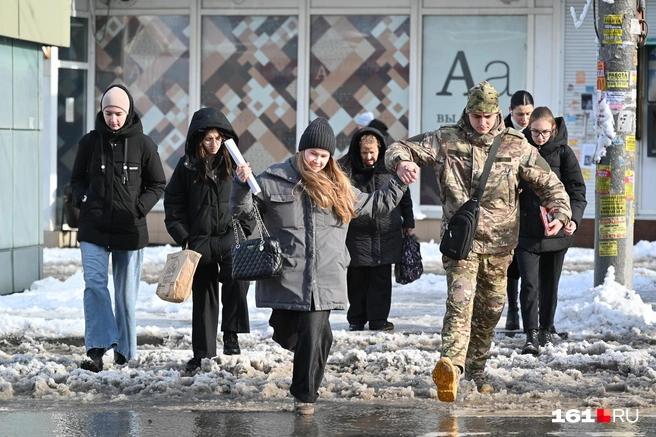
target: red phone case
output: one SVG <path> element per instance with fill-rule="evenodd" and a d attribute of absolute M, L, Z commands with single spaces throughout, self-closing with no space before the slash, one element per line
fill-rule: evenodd
<path fill-rule="evenodd" d="M 546 230 L 549 228 L 549 223 L 553 220 L 552 216 L 546 209 L 546 208 L 541 206 L 540 209 L 540 214 L 542 221 L 543 224 Z"/>

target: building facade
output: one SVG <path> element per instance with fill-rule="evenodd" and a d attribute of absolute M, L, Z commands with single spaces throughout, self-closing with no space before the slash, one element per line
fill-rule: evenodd
<path fill-rule="evenodd" d="M 61 197 L 72 166 L 79 137 L 92 128 L 100 94 L 111 84 L 118 81 L 130 88 L 147 132 L 157 143 L 168 176 L 183 152 L 189 115 L 202 106 L 215 106 L 224 112 L 239 134 L 242 151 L 257 172 L 293 154 L 304 126 L 316 116 L 327 117 L 338 137 L 338 154 L 344 152 L 356 127 L 353 118 L 368 110 L 388 126 L 391 138 L 400 139 L 456 121 L 463 110 L 467 88 L 482 80 L 489 80 L 501 94 L 502 110 L 507 111 L 511 94 L 522 88 L 532 92 L 537 106 L 547 106 L 567 120 L 571 146 L 579 156 L 588 187 L 588 207 L 580 244 L 591 247 L 592 241 L 584 230 L 594 225 L 595 170 L 589 156 L 594 137 L 588 101 L 596 86 L 596 41 L 591 10 L 581 26 L 575 28 L 570 9 L 581 15 L 586 0 L 74 0 L 71 12 L 71 48 L 55 50 L 44 68 L 51 93 L 44 100 L 45 110 L 57 115 L 56 121 L 44 126 L 43 149 L 57 151 L 56 165 L 42 176 L 42 192 L 56 193 L 44 207 L 49 217 L 45 220 L 46 244 L 56 244 L 61 220 Z M 649 79 L 638 92 L 649 97 L 641 100 L 643 121 L 636 124 L 636 239 L 653 239 L 649 225 L 656 216 L 656 200 L 644 182 L 656 169 L 656 161 L 649 147 L 650 108 Z M 411 188 L 419 217 L 417 232 L 423 240 L 439 238 L 440 205 L 432 170 L 422 169 L 421 183 Z M 160 209 L 148 216 L 153 242 L 168 242 Z M 639 75 L 651 79 L 650 62 L 654 48 L 649 44 L 639 50 Z M 652 8 L 656 1 L 647 1 L 647 22 Z"/>
<path fill-rule="evenodd" d="M 46 166 L 46 162 L 56 150 L 43 148 L 43 133 L 46 115 L 43 110 L 44 90 L 41 85 L 45 76 L 44 58 L 50 55 L 48 45 L 69 45 L 70 7 L 68 0 L 7 0 L 0 4 L 0 100 L 0 203 L 0 295 L 24 290 L 42 276 L 42 251 L 44 235 L 44 210 L 50 208 L 48 196 L 41 189 L 45 178 L 56 177 Z"/>

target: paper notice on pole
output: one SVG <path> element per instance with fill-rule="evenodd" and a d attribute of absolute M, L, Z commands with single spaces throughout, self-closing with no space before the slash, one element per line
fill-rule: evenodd
<path fill-rule="evenodd" d="M 241 153 L 238 148 L 233 139 L 226 139 L 224 142 L 230 154 L 237 165 L 244 164 L 246 163 L 246 161 Z M 258 194 L 261 190 L 254 176 L 251 174 L 247 180 L 253 194 Z"/>

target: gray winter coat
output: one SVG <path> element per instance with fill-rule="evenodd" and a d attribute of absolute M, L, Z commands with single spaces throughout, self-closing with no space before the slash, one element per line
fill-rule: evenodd
<path fill-rule="evenodd" d="M 256 306 L 300 311 L 345 309 L 347 304 L 346 271 L 351 259 L 345 244 L 348 226 L 340 221 L 333 211 L 323 210 L 312 204 L 311 198 L 297 187 L 300 177 L 295 167 L 294 156 L 284 162 L 271 166 L 256 178 L 262 190 L 257 196 L 251 196 L 248 185 L 234 178 L 230 200 L 230 210 L 238 219 L 251 217 L 254 197 L 262 214 L 265 225 L 271 236 L 279 239 L 283 257 L 282 276 L 256 281 Z M 357 214 L 374 217 L 378 214 L 388 214 L 400 201 L 407 187 L 396 177 L 375 193 L 363 193 L 356 188 L 352 188 L 357 198 L 355 209 Z"/>

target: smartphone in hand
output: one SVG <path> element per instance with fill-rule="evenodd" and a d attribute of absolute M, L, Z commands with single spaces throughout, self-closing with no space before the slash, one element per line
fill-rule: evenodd
<path fill-rule="evenodd" d="M 552 214 L 548 212 L 546 208 L 542 206 L 540 206 L 540 213 L 542 221 L 543 224 L 545 229 L 549 229 L 549 223 L 553 221 L 554 219 L 553 215 Z"/>

